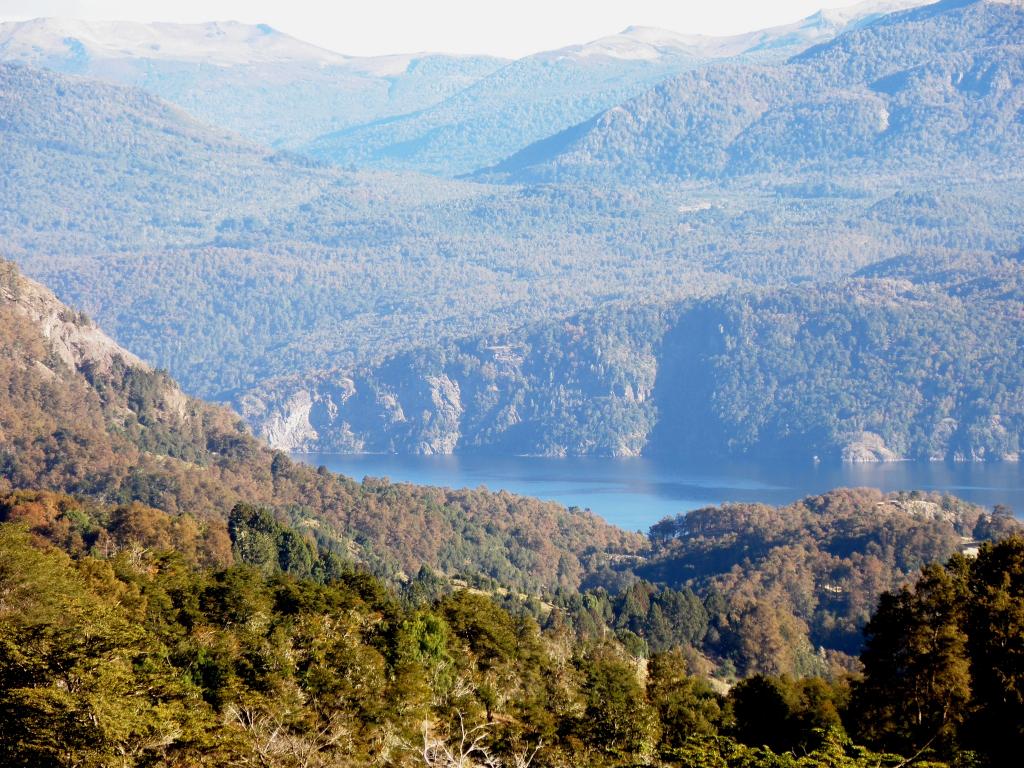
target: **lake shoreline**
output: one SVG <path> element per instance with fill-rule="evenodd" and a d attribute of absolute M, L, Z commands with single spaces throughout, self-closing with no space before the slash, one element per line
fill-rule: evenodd
<path fill-rule="evenodd" d="M 381 454 L 295 453 L 291 455 L 297 460 L 316 465 L 359 479 L 366 477 L 386 478 L 396 482 L 454 488 L 485 488 L 554 501 L 564 506 L 590 510 L 605 520 L 628 530 L 645 530 L 664 517 L 730 502 L 784 504 L 841 487 L 875 487 L 884 491 L 911 490 L 946 493 L 989 508 L 1001 503 L 1015 510 L 1019 518 L 1024 508 L 1024 469 L 1016 462 L 920 462 L 910 461 L 865 463 L 758 461 L 670 461 L 636 457 L 614 458 L 586 457 L 504 457 L 460 455 L 408 456 Z"/>

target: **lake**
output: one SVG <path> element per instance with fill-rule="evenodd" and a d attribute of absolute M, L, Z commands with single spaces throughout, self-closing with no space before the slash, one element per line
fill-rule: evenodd
<path fill-rule="evenodd" d="M 702 464 L 690 461 L 676 463 L 640 458 L 565 458 L 295 454 L 296 459 L 355 477 L 389 477 L 392 481 L 459 488 L 483 486 L 492 490 L 504 490 L 590 509 L 608 521 L 623 528 L 646 531 L 649 526 L 666 516 L 728 501 L 764 502 L 779 505 L 838 487 L 870 486 L 886 490 L 931 490 L 947 492 L 986 507 L 999 503 L 1012 507 L 1020 518 L 1024 508 L 1024 467 L 1018 464 L 962 464 L 905 462 L 875 464 L 809 463 L 777 463 L 726 461 Z"/>

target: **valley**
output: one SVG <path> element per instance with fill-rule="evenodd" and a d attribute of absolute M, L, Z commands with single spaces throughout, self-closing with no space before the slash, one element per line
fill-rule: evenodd
<path fill-rule="evenodd" d="M 834 40 L 817 26 L 814 49 L 776 60 L 730 56 L 686 72 L 464 180 L 392 171 L 368 161 L 339 166 L 272 149 L 199 122 L 141 90 L 9 64 L 0 65 L 4 111 L 0 232 L 7 255 L 101 323 L 119 341 L 178 378 L 189 392 L 233 404 L 270 443 L 285 449 L 369 452 L 646 456 L 708 449 L 733 456 L 798 451 L 802 458 L 1004 460 L 1019 454 L 1020 404 L 1013 398 L 983 403 L 986 387 L 1011 388 L 1019 372 L 990 366 L 1015 354 L 1021 236 L 1022 193 L 1018 5 L 984 2 L 928 6 L 857 23 Z M 906 402 L 899 356 L 935 343 L 961 345 L 961 362 L 921 361 L 920 376 L 943 366 L 941 390 Z M 712 316 L 738 324 L 730 337 L 760 332 L 741 312 L 791 315 L 751 359 L 741 347 L 721 351 L 706 330 Z M 801 315 L 839 310 L 847 359 L 812 362 L 825 330 L 801 326 Z M 279 54 L 273 40 L 233 27 L 224 56 L 260 62 Z M 796 370 L 779 370 L 793 344 L 802 349 L 812 392 L 786 390 Z M 615 58 L 617 39 L 593 44 L 607 66 L 647 66 L 651 58 Z M 857 324 L 882 322 L 900 336 L 903 349 L 887 349 Z M 861 390 L 839 409 L 802 411 L 812 402 L 832 402 L 848 378 Z M 507 101 L 487 75 L 459 98 Z M 738 401 L 773 403 L 741 427 Z M 18 30 L 11 29 L 7 58 L 22 61 Z M 693 364 L 698 377 L 678 382 L 674 370 Z M 728 383 L 745 365 L 758 376 Z M 916 42 L 898 49 L 889 44 L 894 34 Z M 87 204 L 79 184 L 94 177 Z"/>
<path fill-rule="evenodd" d="M 199 12 L 156 1 L 167 21 L 99 19 L 93 0 L 82 0 L 80 17 L 15 18 L 0 7 L 0 765 L 16 768 L 824 768 L 1003 768 L 1024 749 L 1024 4 L 1019 0 L 874 0 L 735 32 L 755 9 L 739 0 L 705 8 L 735 31 L 716 37 L 643 24 L 520 57 L 435 51 L 352 56 L 288 35 L 289 20 L 391 42 L 399 30 L 392 5 L 319 7 L 209 0 Z M 489 31 L 442 0 L 420 24 L 475 42 Z M 590 4 L 565 17 L 552 5 L 538 24 L 579 28 L 608 9 Z"/>

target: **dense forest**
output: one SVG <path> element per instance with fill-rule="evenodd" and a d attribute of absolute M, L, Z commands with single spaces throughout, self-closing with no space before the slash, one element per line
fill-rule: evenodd
<path fill-rule="evenodd" d="M 361 483 L 302 464 L 265 447 L 249 434 L 236 413 L 186 397 L 166 374 L 149 368 L 110 340 L 89 319 L 59 303 L 49 291 L 19 275 L 13 264 L 0 263 L 0 476 L 0 486 L 50 488 L 112 501 L 138 501 L 171 513 L 185 512 L 215 525 L 238 500 L 270 505 L 343 551 L 351 549 L 384 573 L 415 573 L 424 564 L 454 572 L 465 571 L 532 588 L 577 587 L 584 574 L 610 553 L 635 551 L 643 539 L 613 528 L 593 515 L 510 494 L 423 488 L 370 478 Z"/>
<path fill-rule="evenodd" d="M 984 176 L 1019 160 L 1024 144 L 1019 115 L 1023 74 L 1019 46 L 1024 20 L 1019 4 L 978 0 L 974 2 L 941 2 L 892 13 L 789 58 L 784 65 L 762 66 L 735 63 L 698 69 L 668 80 L 645 93 L 525 149 L 480 176 L 524 182 L 648 183 L 657 179 L 713 179 L 769 174 L 772 178 L 819 175 L 823 179 L 863 178 L 867 175 L 901 173 L 913 178 L 965 168 L 970 176 Z"/>
<path fill-rule="evenodd" d="M 563 320 L 399 354 L 374 367 L 346 369 L 305 381 L 274 380 L 242 399 L 243 413 L 271 443 L 294 449 L 415 453 L 485 452 L 510 454 L 704 456 L 712 454 L 865 461 L 907 458 L 922 460 L 1015 460 L 1020 451 L 1024 419 L 1020 398 L 1024 270 L 1019 255 L 1002 258 L 963 257 L 938 264 L 892 262 L 875 266 L 853 281 L 778 289 L 750 290 L 670 305 L 608 306 Z"/>
<path fill-rule="evenodd" d="M 263 25 L 203 25 L 220 42 L 194 67 L 196 26 L 98 24 L 82 43 L 74 20 L 0 25 L 0 251 L 0 339 L 0 765 L 15 768 L 531 768 L 1004 768 L 1024 751 L 1024 526 L 1005 505 L 985 510 L 942 492 L 837 489 L 780 506 L 729 503 L 663 518 L 645 533 L 621 531 L 585 510 L 499 492 L 349 478 L 294 460 L 277 448 L 563 455 L 766 456 L 792 461 L 1019 461 L 1024 423 L 1024 261 L 1021 257 L 1024 10 L 1015 2 L 950 0 L 887 15 L 863 8 L 721 41 L 641 29 L 516 62 L 438 55 L 356 60 L 306 45 Z"/>
<path fill-rule="evenodd" d="M 112 342 L 94 324 L 6 264 L 0 284 L 0 314 L 4 336 L 0 368 L 5 395 L 0 406 L 0 492 L 42 488 L 74 495 L 75 503 L 40 500 L 42 512 L 8 512 L 15 517 L 42 515 L 41 529 L 68 550 L 87 553 L 103 547 L 101 531 L 136 530 L 153 516 L 170 515 L 147 546 L 166 547 L 168 540 L 187 540 L 194 560 L 210 567 L 227 565 L 232 525 L 229 511 L 244 503 L 297 532 L 344 564 L 358 564 L 395 585 L 407 583 L 424 569 L 492 591 L 513 590 L 529 596 L 538 621 L 544 605 L 559 607 L 582 635 L 617 634 L 635 647 L 662 651 L 684 643 L 703 659 L 702 670 L 720 675 L 833 673 L 853 667 L 862 628 L 879 592 L 903 584 L 922 564 L 950 557 L 969 541 L 997 539 L 1016 529 L 1012 515 L 995 515 L 949 497 L 839 491 L 784 507 L 730 506 L 662 521 L 646 537 L 617 530 L 586 512 L 505 493 L 416 487 L 367 477 L 361 483 L 296 462 L 259 444 L 231 412 L 185 397 L 167 375 L 149 368 Z M 91 512 L 89 504 L 115 506 L 105 512 Z"/>
<path fill-rule="evenodd" d="M 955 555 L 946 566 L 928 565 L 914 585 L 884 594 L 867 628 L 867 640 L 858 674 L 800 677 L 754 675 L 734 685 L 709 685 L 689 645 L 649 653 L 625 635 L 594 638 L 574 631 L 563 609 L 551 605 L 539 617 L 522 598 L 504 596 L 505 608 L 483 589 L 467 589 L 425 571 L 398 591 L 354 568 L 257 508 L 238 505 L 231 512 L 225 562 L 214 567 L 183 519 L 139 507 L 85 512 L 67 497 L 21 492 L 0 502 L 6 522 L 0 529 L 0 718 L 0 760 L 10 766 L 211 765 L 311 766 L 378 765 L 413 766 L 896 766 L 927 759 L 930 765 L 1001 766 L 1023 746 L 1020 654 L 1024 592 L 1024 539 L 1015 536 L 982 548 L 974 560 Z M 107 519 L 91 546 L 72 528 Z"/>
<path fill-rule="evenodd" d="M 612 303 L 668 303 L 752 287 L 842 279 L 889 259 L 937 263 L 969 253 L 983 258 L 1019 251 L 1022 212 L 1020 179 L 1014 163 L 1018 68 L 1013 38 L 1020 10 L 1010 3 L 973 3 L 968 9 L 943 5 L 924 18 L 881 20 L 837 37 L 836 46 L 786 65 L 723 64 L 688 77 L 708 82 L 691 90 L 684 78 L 614 110 L 634 110 L 637 147 L 629 136 L 610 135 L 603 146 L 637 175 L 596 183 L 568 169 L 548 183 L 510 186 L 410 175 L 344 170 L 295 154 L 275 152 L 203 125 L 145 92 L 0 63 L 0 105 L 9 118 L 0 128 L 0 234 L 6 255 L 99 321 L 117 340 L 159 367 L 167 368 L 190 393 L 240 404 L 247 393 L 282 375 L 315 378 L 319 370 L 373 366 L 395 355 L 438 343 L 554 322 Z M 645 159 L 649 138 L 679 165 L 723 159 L 705 148 L 724 144 L 736 136 L 727 119 L 730 103 L 747 105 L 748 136 L 728 174 L 651 176 Z M 826 139 L 843 131 L 875 128 L 886 110 L 890 127 L 878 145 L 854 141 L 854 153 L 835 151 L 838 166 L 820 165 L 834 147 Z M 816 110 L 813 95 L 853 89 L 860 95 L 840 103 L 849 108 Z M 742 95 L 759 82 L 775 84 L 788 98 L 777 114 L 761 114 L 775 96 L 774 84 L 755 100 Z M 475 91 L 481 104 L 501 99 L 501 87 L 523 88 L 494 75 Z M 818 154 L 803 164 L 786 154 L 787 146 L 813 147 Z M 697 148 L 675 144 L 679 126 L 694 126 Z M 890 38 L 909 33 L 915 42 L 900 59 Z M 529 90 L 538 78 L 502 73 Z M 560 69 L 542 58 L 521 68 Z M 967 51 L 968 60 L 950 59 L 949 48 Z M 872 62 L 870 73 L 849 62 Z"/>
<path fill-rule="evenodd" d="M 339 765 L 727 765 L 900 765 L 908 758 L 998 766 L 1007 743 L 988 738 L 992 723 L 1005 723 L 1013 739 L 1016 699 L 996 696 L 994 678 L 1016 686 L 1014 606 L 1020 598 L 1021 527 L 1008 509 L 983 510 L 945 495 L 840 490 L 784 507 L 731 505 L 664 519 L 646 537 L 613 529 L 588 513 L 501 493 L 414 487 L 366 477 L 361 483 L 292 461 L 250 436 L 236 414 L 185 396 L 168 375 L 152 369 L 105 336 L 93 322 L 5 263 L 0 277 L 0 668 L 0 760 L 13 766 L 204 765 L 323 766 Z M 935 611 L 932 582 L 945 572 L 952 589 L 979 596 L 977 610 Z M 904 646 L 921 650 L 909 659 L 890 650 Z M 957 553 L 981 548 L 976 562 Z M 924 581 L 907 590 L 923 566 Z"/>

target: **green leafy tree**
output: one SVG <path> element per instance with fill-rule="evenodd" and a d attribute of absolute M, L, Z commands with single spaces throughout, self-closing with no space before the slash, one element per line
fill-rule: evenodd
<path fill-rule="evenodd" d="M 938 565 L 927 566 L 913 589 L 906 588 L 882 595 L 877 609 L 866 629 L 866 645 L 861 657 L 865 677 L 854 688 L 853 710 L 860 735 L 871 744 L 904 754 L 915 754 L 923 750 L 949 755 L 957 748 L 959 728 L 968 716 L 971 697 L 971 683 L 964 612 L 969 602 L 967 561 L 958 555 L 945 567 Z"/>
<path fill-rule="evenodd" d="M 64 554 L 36 549 L 22 530 L 2 525 L 0 537 L 0 674 L 0 763 L 11 766 L 89 766 L 132 765 L 187 753 L 201 737 L 202 702 L 191 688 L 163 661 L 163 656 L 142 628 L 131 622 L 121 609 L 90 590 Z"/>
<path fill-rule="evenodd" d="M 692 737 L 716 734 L 722 717 L 722 699 L 707 682 L 689 674 L 686 661 L 679 650 L 653 654 L 648 664 L 647 698 L 658 714 L 661 726 L 661 745 L 665 748 L 680 748 Z"/>
<path fill-rule="evenodd" d="M 970 571 L 969 591 L 970 599 L 967 615 L 973 694 L 977 710 L 973 723 L 976 747 L 991 757 L 993 764 L 1009 765 L 1024 755 L 1024 538 L 1014 537 L 998 543 L 982 547 Z"/>
<path fill-rule="evenodd" d="M 645 759 L 651 755 L 658 738 L 657 714 L 647 701 L 635 665 L 600 648 L 592 655 L 583 661 L 585 677 L 583 692 L 586 703 L 581 730 L 584 741 L 600 753 L 622 760 Z"/>

